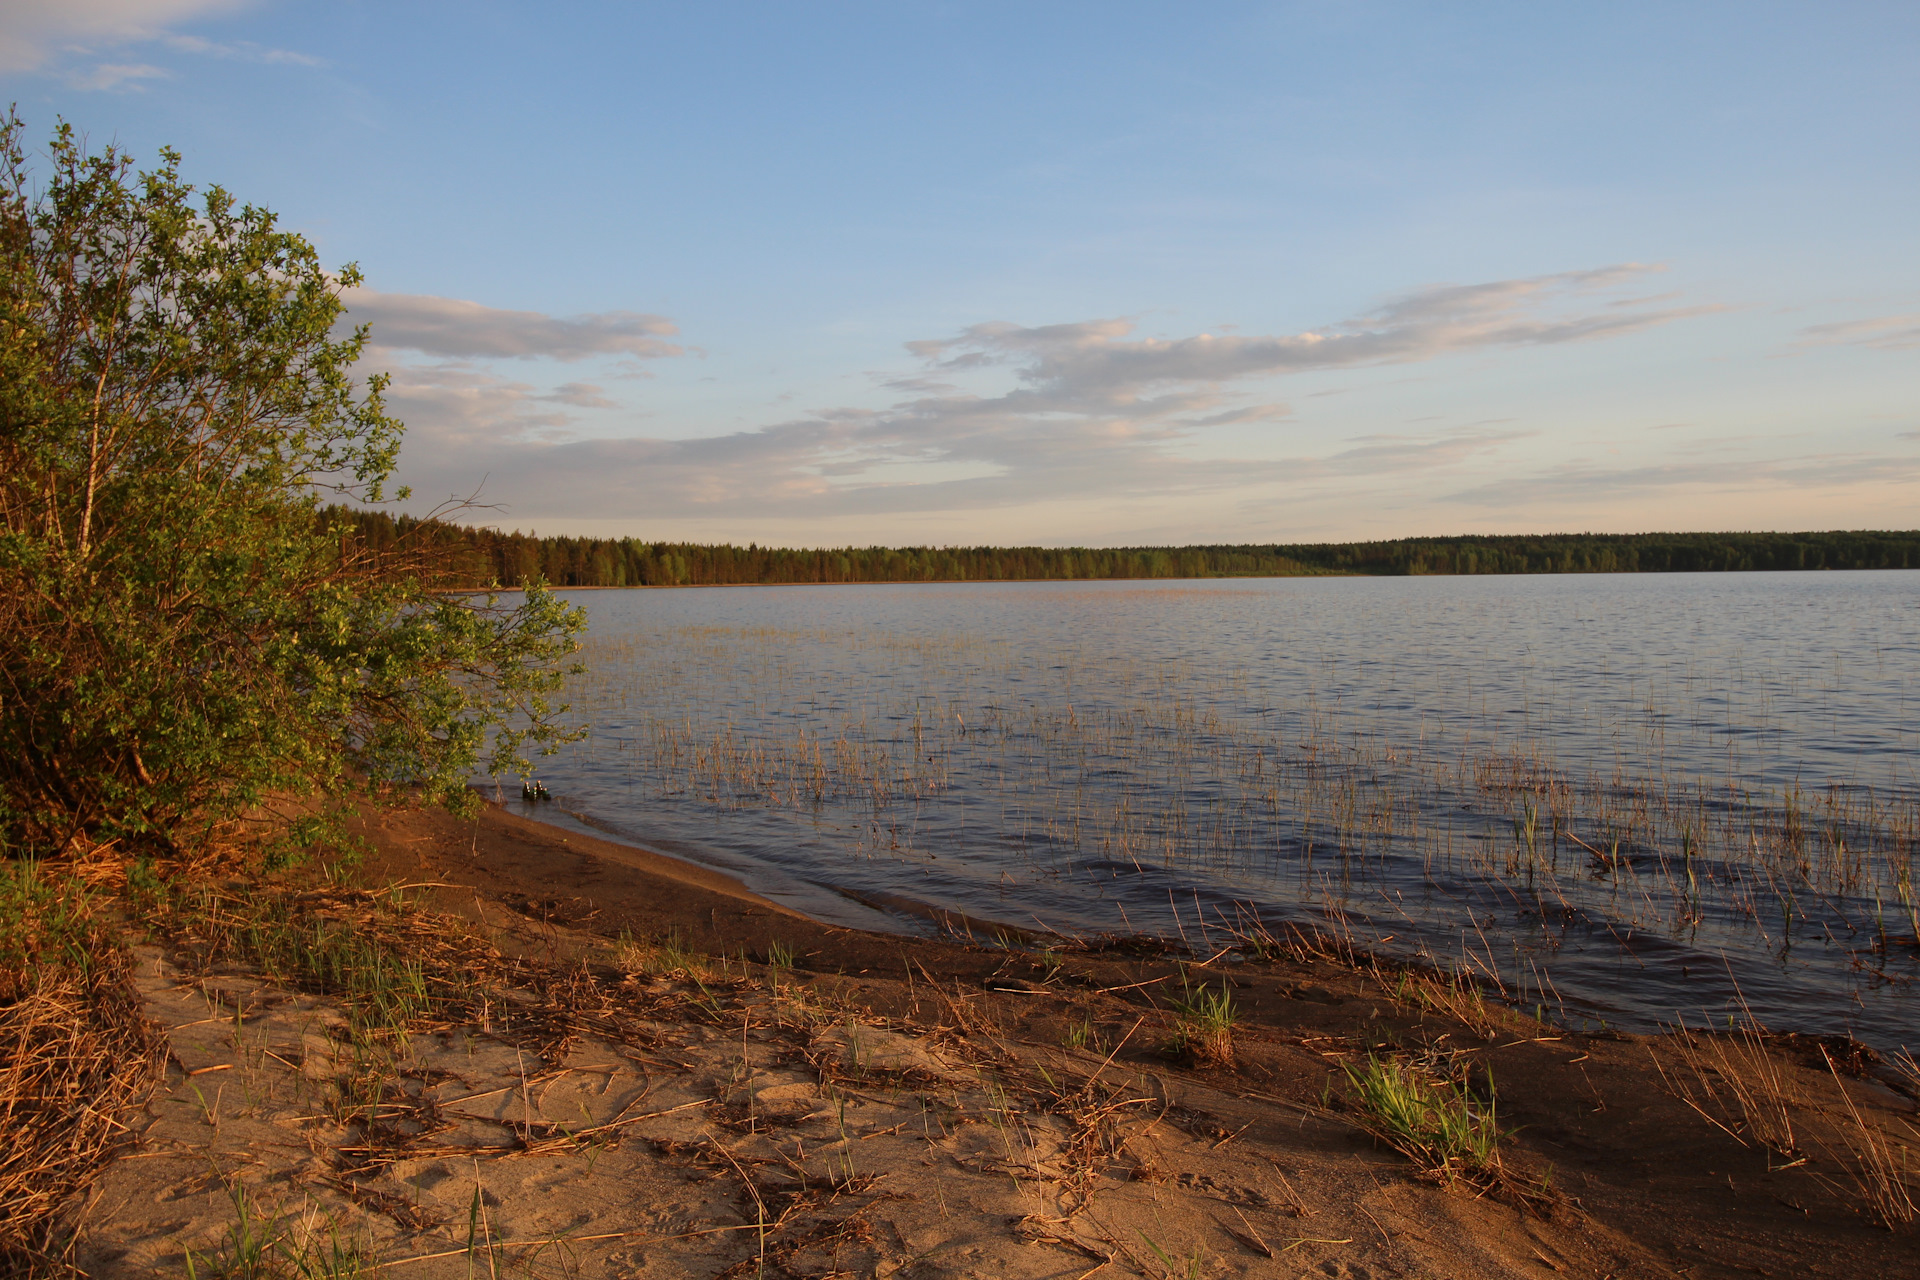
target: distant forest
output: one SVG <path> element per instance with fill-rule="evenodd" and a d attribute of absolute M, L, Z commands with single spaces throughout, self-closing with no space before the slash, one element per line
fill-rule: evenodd
<path fill-rule="evenodd" d="M 519 586 L 538 577 L 556 586 L 595 587 L 819 583 L 1186 578 L 1323 575 L 1409 575 L 1725 571 L 1920 568 L 1920 531 L 1881 532 L 1593 534 L 1435 537 L 1352 543 L 1120 548 L 948 547 L 801 549 L 543 536 L 423 522 L 381 513 L 331 507 L 326 517 L 346 523 L 348 538 L 374 550 L 411 542 L 445 586 Z"/>

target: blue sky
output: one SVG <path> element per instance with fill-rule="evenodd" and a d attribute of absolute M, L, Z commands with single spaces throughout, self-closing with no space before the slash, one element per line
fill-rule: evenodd
<path fill-rule="evenodd" d="M 547 531 L 782 543 L 1156 543 L 1338 539 L 1478 531 L 1917 527 L 1920 508 L 1920 10 L 1911 4 L 973 4 L 427 5 L 208 0 L 0 0 L 0 88 L 41 135 L 58 116 L 143 158 L 175 145 L 191 177 L 272 207 L 335 263 L 359 262 L 369 287 L 350 298 L 410 431 L 402 469 L 424 500 L 481 492 L 483 521 Z"/>

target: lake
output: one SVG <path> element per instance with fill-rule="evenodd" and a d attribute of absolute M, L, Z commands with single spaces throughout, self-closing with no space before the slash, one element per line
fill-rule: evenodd
<path fill-rule="evenodd" d="M 1635 1031 L 1746 1005 L 1777 1029 L 1848 1033 L 1884 1049 L 1914 1042 L 1920 923 L 1913 873 L 1920 850 L 1920 573 L 1817 573 L 878 585 L 575 592 L 591 623 L 572 715 L 593 733 L 540 765 L 556 801 L 528 811 L 719 867 L 811 915 L 862 927 L 931 932 L 935 909 L 1046 935 L 1158 934 L 1211 953 L 1254 920 L 1311 924 L 1368 947 L 1474 972 L 1527 1010 Z"/>

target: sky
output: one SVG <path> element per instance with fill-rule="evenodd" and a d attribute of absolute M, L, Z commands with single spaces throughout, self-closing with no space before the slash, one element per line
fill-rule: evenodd
<path fill-rule="evenodd" d="M 1468 533 L 1918 527 L 1920 516 L 1920 5 L 1901 3 L 1044 3 L 364 4 L 351 0 L 0 0 L 0 90 L 41 140 L 60 119 L 147 162 L 172 145 L 190 180 L 272 208 L 332 265 L 360 264 L 347 319 L 373 326 L 365 371 L 390 371 L 389 407 L 409 425 L 400 472 L 421 512 L 450 497 L 474 502 L 458 519 L 541 532 L 788 545 L 1119 545 L 1322 541 Z"/>

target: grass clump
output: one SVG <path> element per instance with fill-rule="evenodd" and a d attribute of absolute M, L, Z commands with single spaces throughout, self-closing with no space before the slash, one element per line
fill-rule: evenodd
<path fill-rule="evenodd" d="M 216 1249 L 202 1256 L 189 1249 L 183 1261 L 187 1280 L 375 1280 L 382 1272 L 373 1253 L 356 1240 L 344 1240 L 330 1228 L 324 1241 L 311 1224 L 289 1224 L 273 1214 L 263 1211 L 236 1178 L 227 1187 L 237 1216 Z"/>
<path fill-rule="evenodd" d="M 1091 1015 L 1081 1018 L 1069 1024 L 1063 1037 L 1064 1046 L 1071 1049 L 1083 1051 L 1106 1052 L 1108 1047 L 1106 1040 L 1100 1033 Z"/>
<path fill-rule="evenodd" d="M 1463 1178 L 1484 1185 L 1498 1180 L 1501 1171 L 1498 1150 L 1500 1135 L 1489 1075 L 1489 1100 L 1484 1108 L 1479 1107 L 1464 1084 L 1430 1080 L 1408 1063 L 1369 1055 L 1364 1067 L 1343 1066 L 1353 1094 L 1351 1101 L 1364 1129 L 1408 1157 L 1428 1175 L 1447 1185 Z"/>
<path fill-rule="evenodd" d="M 498 957 L 488 946 L 396 893 L 356 889 L 308 875 L 247 883 L 243 890 L 190 876 L 162 882 L 143 896 L 141 922 L 176 948 L 176 958 L 203 972 L 238 963 L 280 986 L 323 993 L 341 1000 L 357 1037 L 366 1042 L 403 1041 L 409 1031 L 422 1025 L 474 1017 L 484 1021 L 493 988 L 501 976 Z"/>
<path fill-rule="evenodd" d="M 708 959 L 687 948 L 676 929 L 664 941 L 651 942 L 624 934 L 614 948 L 613 960 L 615 968 L 628 976 L 667 977 L 682 977 L 698 982 L 712 975 Z M 771 964 L 779 968 L 781 960 L 777 951 Z M 791 953 L 786 951 L 785 958 L 790 967 Z"/>
<path fill-rule="evenodd" d="M 1239 1018 L 1225 980 L 1216 993 L 1211 987 L 1186 988 L 1182 996 L 1171 1001 L 1175 1019 L 1169 1048 L 1173 1051 L 1187 1056 L 1194 1064 L 1204 1066 L 1231 1066 L 1234 1059 L 1232 1029 Z"/>

